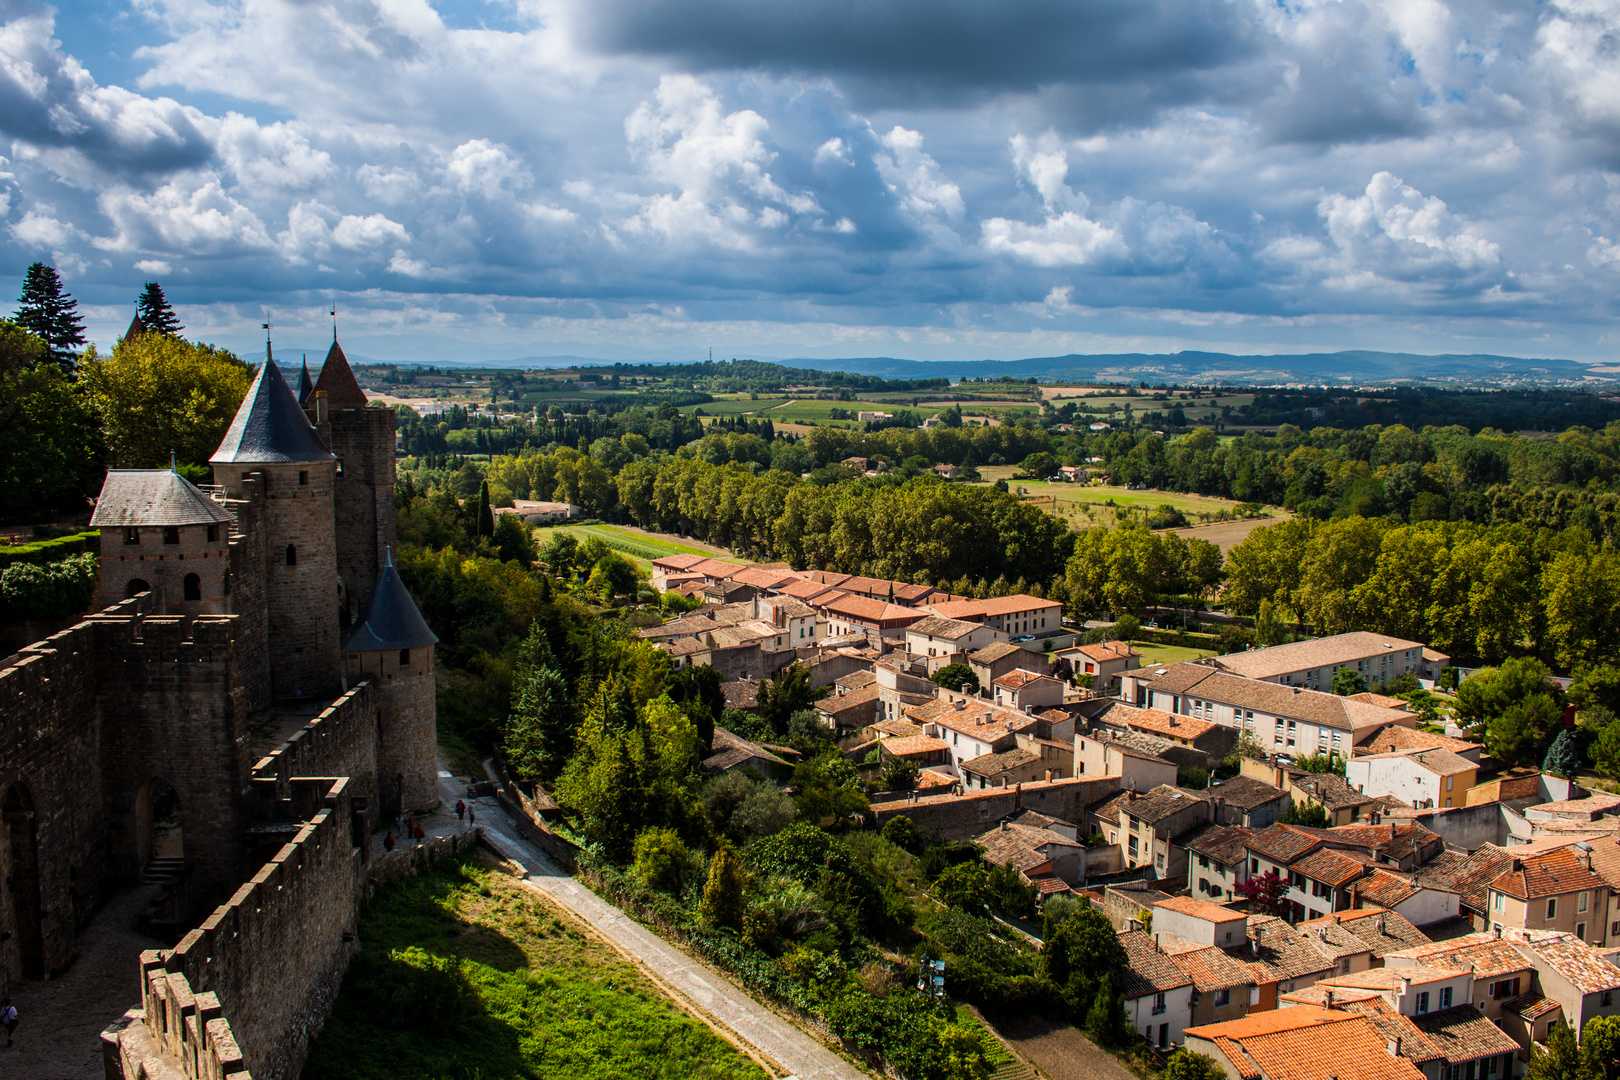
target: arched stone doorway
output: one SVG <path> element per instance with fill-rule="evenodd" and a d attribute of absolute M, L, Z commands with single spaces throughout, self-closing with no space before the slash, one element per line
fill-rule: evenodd
<path fill-rule="evenodd" d="M 15 937 L 15 958 L 23 978 L 40 979 L 44 978 L 44 951 L 36 819 L 32 797 L 26 786 L 20 780 L 11 786 L 0 801 L 0 815 L 4 824 L 4 885 L 12 930 Z"/>
<path fill-rule="evenodd" d="M 125 590 L 125 599 L 131 598 L 139 594 L 150 590 L 150 585 L 145 580 L 137 578 L 131 578 L 127 584 Z"/>
<path fill-rule="evenodd" d="M 143 877 L 155 875 L 167 878 L 184 861 L 184 845 L 180 801 L 174 788 L 163 779 L 154 777 L 143 786 L 137 796 L 135 811 L 137 865 Z"/>

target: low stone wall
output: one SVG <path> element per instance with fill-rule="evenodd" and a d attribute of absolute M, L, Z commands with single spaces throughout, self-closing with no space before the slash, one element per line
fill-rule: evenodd
<path fill-rule="evenodd" d="M 368 871 L 368 887 L 372 890 L 402 878 L 430 871 L 437 862 L 447 858 L 455 858 L 481 841 L 484 827 L 475 825 L 462 832 L 432 838 L 420 844 L 401 842 L 394 851 L 373 856 Z"/>

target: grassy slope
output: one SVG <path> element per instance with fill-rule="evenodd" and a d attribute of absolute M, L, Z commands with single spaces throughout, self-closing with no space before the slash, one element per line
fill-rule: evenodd
<path fill-rule="evenodd" d="M 1141 655 L 1141 665 L 1146 667 L 1156 664 L 1168 664 L 1188 661 L 1216 655 L 1214 650 L 1204 650 L 1181 646 L 1147 644 L 1138 642 L 1134 646 Z"/>
<path fill-rule="evenodd" d="M 376 896 L 360 927 L 365 948 L 346 977 L 332 1017 L 314 1043 L 303 1080 L 575 1080 L 628 1077 L 649 1080 L 766 1080 L 762 1070 L 705 1026 L 685 1013 L 608 946 L 587 935 L 548 901 L 523 889 L 481 851 L 461 864 L 442 864 L 437 872 L 391 884 Z"/>

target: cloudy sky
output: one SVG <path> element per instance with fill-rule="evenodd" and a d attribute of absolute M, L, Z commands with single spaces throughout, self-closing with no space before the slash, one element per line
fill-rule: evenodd
<path fill-rule="evenodd" d="M 494 358 L 569 352 L 611 357 L 747 355 L 1006 359 L 1055 353 L 1200 348 L 1261 352 L 1368 348 L 1612 359 L 1620 332 L 1620 3 L 1615 0 L 978 0 L 82 0 L 60 7 L 0 0 L 0 281 L 11 296 L 32 259 L 58 266 L 104 344 L 122 330 L 142 281 L 161 279 L 193 334 L 248 350 L 268 318 L 289 347 L 318 347 L 334 303 L 353 352 L 410 360 Z"/>

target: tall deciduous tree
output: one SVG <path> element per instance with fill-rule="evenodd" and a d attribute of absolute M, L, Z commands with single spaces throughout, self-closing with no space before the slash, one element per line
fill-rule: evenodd
<path fill-rule="evenodd" d="M 82 320 L 77 313 L 75 300 L 64 289 L 56 269 L 36 261 L 26 271 L 15 322 L 37 336 L 44 342 L 50 359 L 66 373 L 73 374 L 78 358 L 77 346 L 85 343 Z"/>
<path fill-rule="evenodd" d="M 160 284 L 154 281 L 145 283 L 141 294 L 136 303 L 137 315 L 148 332 L 176 338 L 184 328 L 167 300 Z"/>
<path fill-rule="evenodd" d="M 91 414 L 65 373 L 48 359 L 44 341 L 14 323 L 0 319 L 0 518 L 14 522 L 42 515 L 80 511 L 99 471 L 100 451 Z"/>
<path fill-rule="evenodd" d="M 204 463 L 218 446 L 250 384 L 252 373 L 248 366 L 227 350 L 150 333 L 118 342 L 110 356 L 103 358 L 92 347 L 84 357 L 80 372 L 87 400 L 100 421 L 115 465 L 121 468 L 149 468 L 169 466 L 172 453 L 182 463 Z"/>

